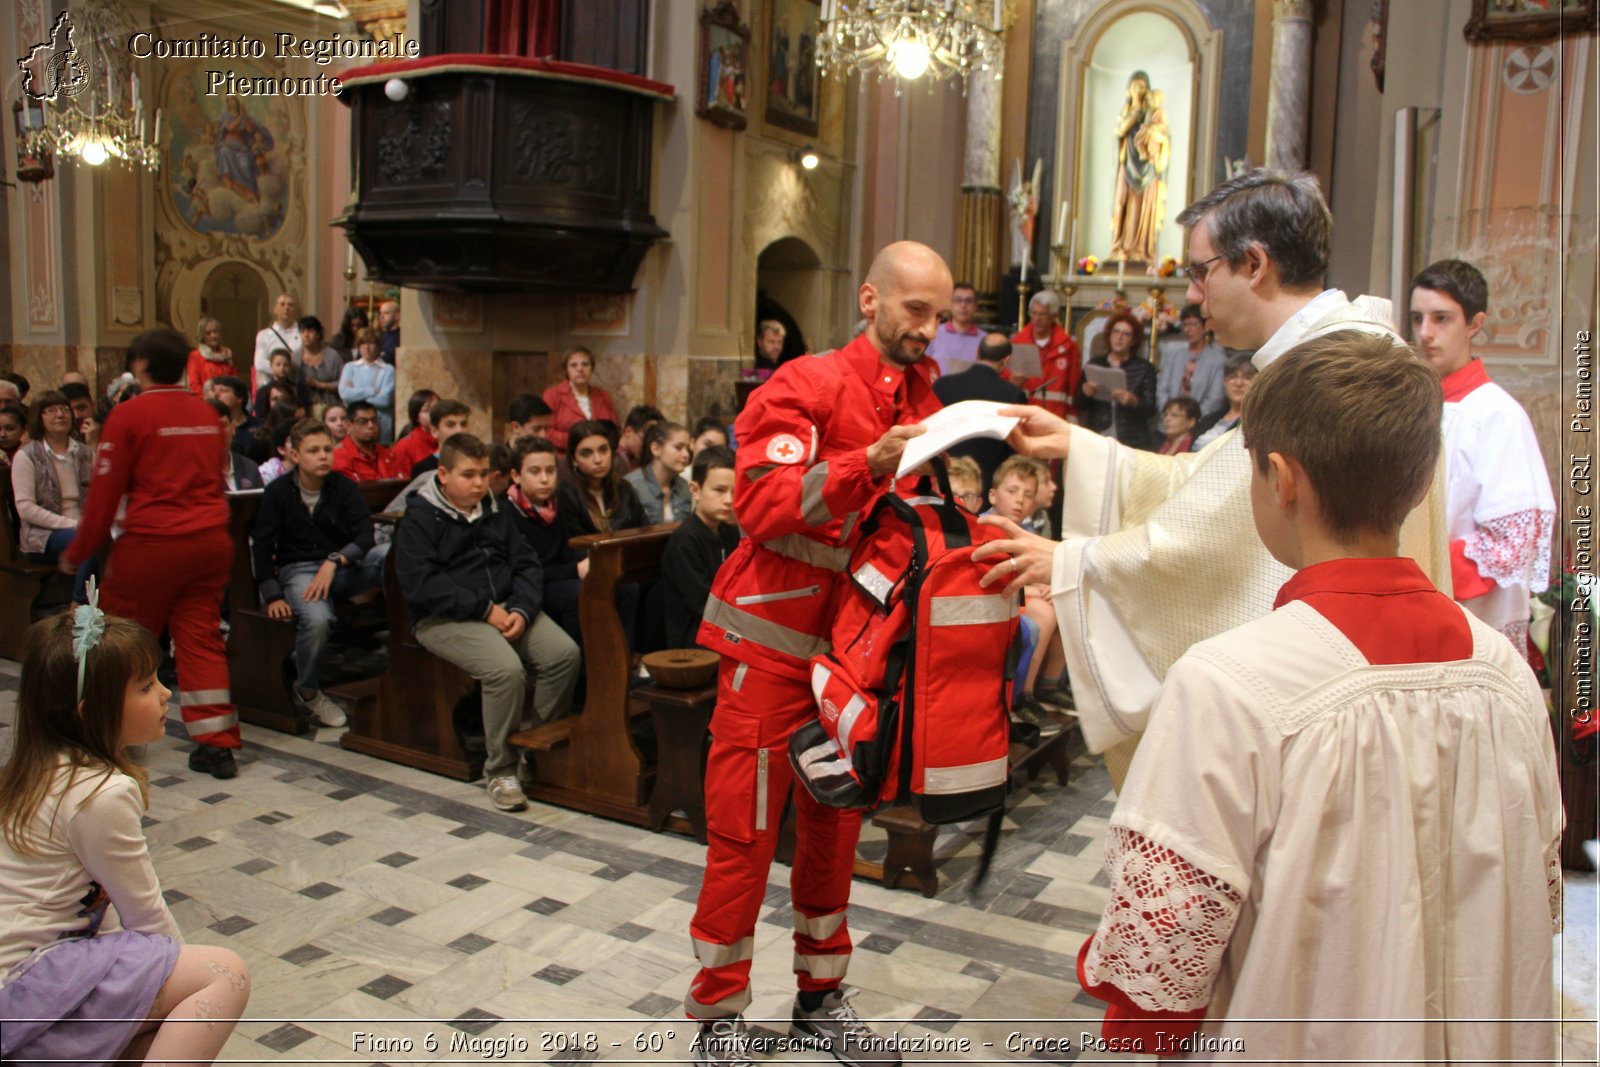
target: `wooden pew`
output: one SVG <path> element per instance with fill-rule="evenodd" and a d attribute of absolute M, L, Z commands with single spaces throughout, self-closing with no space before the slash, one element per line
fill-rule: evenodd
<path fill-rule="evenodd" d="M 0 538 L 0 657 L 20 661 L 26 632 L 34 620 L 35 603 L 47 584 L 58 571 L 54 565 L 34 563 L 24 558 L 19 544 L 20 526 L 16 515 L 9 467 L 0 469 Z M 63 581 L 71 581 L 62 574 Z"/>
<path fill-rule="evenodd" d="M 250 537 L 260 505 L 261 491 L 229 494 L 230 532 L 235 545 L 228 589 L 230 629 L 227 647 L 232 699 L 242 721 L 292 734 L 305 734 L 314 730 L 314 723 L 294 704 L 291 693 L 294 675 L 292 659 L 295 633 L 294 621 L 270 619 L 261 605 L 250 550 Z M 360 483 L 361 494 L 371 510 L 381 509 L 404 488 L 404 480 L 393 479 Z"/>
<path fill-rule="evenodd" d="M 676 524 L 662 524 L 639 529 L 573 538 L 572 545 L 589 553 L 590 568 L 581 590 L 580 613 L 587 683 L 586 701 L 582 713 L 514 734 L 510 742 L 531 751 L 533 780 L 526 793 L 534 799 L 639 825 L 649 824 L 648 802 L 655 770 L 645 763 L 630 733 L 630 719 L 648 710 L 630 695 L 630 651 L 615 609 L 615 590 L 619 584 L 647 580 L 659 575 L 662 550 Z"/>
<path fill-rule="evenodd" d="M 395 554 L 391 551 L 385 562 L 384 587 L 388 625 L 387 668 L 379 680 L 375 699 L 353 701 L 349 710 L 349 727 L 339 740 L 342 748 L 469 782 L 482 774 L 482 756 L 465 750 L 453 724 L 456 704 L 472 694 L 478 683 L 464 671 L 423 648 L 413 636 L 397 574 Z"/>

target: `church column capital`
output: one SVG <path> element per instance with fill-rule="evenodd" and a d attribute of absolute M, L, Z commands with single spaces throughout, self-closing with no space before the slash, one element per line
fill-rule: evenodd
<path fill-rule="evenodd" d="M 1313 12 L 1313 0 L 1273 0 L 1273 11 L 1274 21 L 1288 19 L 1311 20 Z"/>

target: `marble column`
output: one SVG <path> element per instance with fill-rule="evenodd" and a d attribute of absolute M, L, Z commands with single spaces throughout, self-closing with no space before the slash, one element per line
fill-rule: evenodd
<path fill-rule="evenodd" d="M 958 219 L 956 263 L 951 265 L 958 280 L 969 280 L 977 290 L 980 319 L 992 318 L 998 303 L 1004 194 L 1000 186 L 1000 157 L 1002 86 L 1000 69 L 975 72 L 968 81 L 966 128 L 960 210 Z"/>
<path fill-rule="evenodd" d="M 1266 166 L 1274 168 L 1294 170 L 1305 167 L 1312 41 L 1312 0 L 1273 0 L 1273 42 L 1266 139 Z"/>

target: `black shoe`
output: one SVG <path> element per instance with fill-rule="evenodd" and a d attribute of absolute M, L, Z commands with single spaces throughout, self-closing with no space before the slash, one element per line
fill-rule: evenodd
<path fill-rule="evenodd" d="M 231 779 L 237 776 L 238 770 L 231 748 L 201 744 L 189 755 L 188 764 L 190 770 L 200 773 L 208 773 L 218 779 Z"/>

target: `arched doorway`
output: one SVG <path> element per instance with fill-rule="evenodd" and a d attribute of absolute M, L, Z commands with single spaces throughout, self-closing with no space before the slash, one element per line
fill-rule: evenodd
<path fill-rule="evenodd" d="M 217 319 L 221 323 L 223 343 L 233 351 L 236 368 L 242 368 L 248 373 L 252 365 L 255 335 L 269 319 L 269 298 L 268 288 L 259 273 L 247 265 L 239 263 L 224 263 L 215 268 L 206 278 L 201 288 L 201 314 Z"/>
<path fill-rule="evenodd" d="M 796 237 L 785 237 L 771 243 L 757 257 L 757 278 L 756 323 L 770 318 L 782 322 L 788 331 L 782 356 L 785 360 L 812 350 L 808 337 L 825 337 L 825 276 L 819 256 L 805 241 Z"/>

